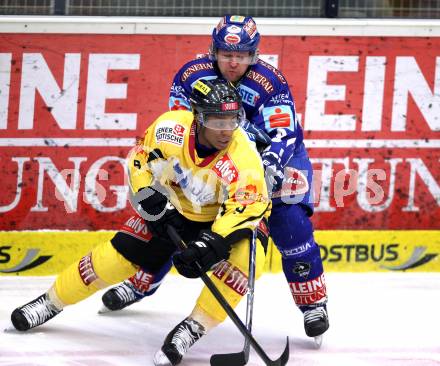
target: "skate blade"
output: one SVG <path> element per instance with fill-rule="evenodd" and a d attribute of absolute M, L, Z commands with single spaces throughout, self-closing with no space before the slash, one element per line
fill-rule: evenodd
<path fill-rule="evenodd" d="M 103 306 L 98 310 L 98 314 L 105 314 L 111 312 L 110 308 L 109 310 L 105 305 L 101 305 Z"/>
<path fill-rule="evenodd" d="M 321 347 L 323 340 L 323 335 L 319 335 L 319 336 L 314 337 L 314 342 L 316 350 L 317 349 L 321 348 Z"/>
<path fill-rule="evenodd" d="M 157 366 L 172 366 L 172 364 L 169 360 L 168 358 L 161 349 L 159 349 L 154 356 L 153 361 L 154 365 Z"/>
<path fill-rule="evenodd" d="M 7 333 L 18 333 L 18 331 L 13 325 L 11 321 L 9 321 L 2 324 L 3 331 Z"/>

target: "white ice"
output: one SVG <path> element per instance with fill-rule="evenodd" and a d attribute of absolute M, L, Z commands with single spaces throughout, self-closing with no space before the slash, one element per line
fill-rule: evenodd
<path fill-rule="evenodd" d="M 330 330 L 326 333 L 321 349 L 315 350 L 312 340 L 305 336 L 300 312 L 294 307 L 289 290 L 282 275 L 264 275 L 257 283 L 255 295 L 254 320 L 254 336 L 271 358 L 275 359 L 280 355 L 284 347 L 286 336 L 290 338 L 290 358 L 288 366 L 440 366 L 440 274 L 418 273 L 327 273 L 329 297 Z M 101 292 L 80 303 L 65 309 L 61 314 L 42 326 L 27 332 L 0 332 L 0 366 L 79 366 L 152 365 L 152 358 L 168 332 L 190 312 L 201 286 L 201 280 L 189 280 L 176 275 L 170 275 L 155 295 L 122 311 L 101 315 L 97 314 L 100 304 Z M 53 277 L 0 277 L 0 326 L 6 327 L 12 309 L 33 299 L 45 291 L 53 281 Z M 209 365 L 210 354 L 218 353 L 239 352 L 243 345 L 243 338 L 229 319 L 193 346 L 182 362 L 182 366 L 189 365 L 194 366 Z M 252 351 L 248 366 L 265 365 L 256 353 Z M 246 301 L 242 301 L 236 312 L 244 318 Z"/>

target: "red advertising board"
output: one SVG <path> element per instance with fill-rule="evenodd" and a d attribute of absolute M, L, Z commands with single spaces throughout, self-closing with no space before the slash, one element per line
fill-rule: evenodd
<path fill-rule="evenodd" d="M 124 159 L 131 145 L 154 118 L 166 111 L 169 88 L 174 74 L 185 62 L 206 51 L 209 43 L 209 36 L 145 35 L 36 34 L 14 34 L 0 34 L 0 162 L 2 190 L 0 197 L 0 230 L 66 229 L 73 230 L 117 229 L 126 219 L 131 209 L 124 180 Z M 278 55 L 278 66 L 287 79 L 295 98 L 315 172 L 315 227 L 319 229 L 438 229 L 440 213 L 440 38 L 418 37 L 377 37 L 267 36 L 262 39 L 261 54 Z"/>

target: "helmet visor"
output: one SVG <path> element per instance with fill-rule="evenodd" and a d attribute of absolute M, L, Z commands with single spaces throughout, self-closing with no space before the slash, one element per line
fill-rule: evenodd
<path fill-rule="evenodd" d="M 215 130 L 223 130 L 232 131 L 236 129 L 243 123 L 244 119 L 244 111 L 242 108 L 238 113 L 232 114 L 226 114 L 212 113 L 204 114 L 201 121 L 201 125 L 207 128 Z"/>
<path fill-rule="evenodd" d="M 217 130 L 223 130 L 232 131 L 238 128 L 240 124 L 239 120 L 238 115 L 223 115 L 213 114 L 211 115 L 206 115 L 204 121 L 203 126 L 210 129 Z"/>
<path fill-rule="evenodd" d="M 245 64 L 250 65 L 253 60 L 253 55 L 248 52 L 237 52 L 218 49 L 216 57 L 218 62 L 230 63 Z"/>

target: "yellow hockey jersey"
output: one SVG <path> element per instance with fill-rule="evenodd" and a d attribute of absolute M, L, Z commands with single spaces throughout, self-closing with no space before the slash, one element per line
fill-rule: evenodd
<path fill-rule="evenodd" d="M 234 131 L 231 141 L 227 148 L 205 158 L 200 158 L 197 154 L 195 146 L 196 123 L 192 111 L 171 111 L 163 114 L 148 127 L 142 144 L 133 149 L 128 161 L 130 184 L 133 194 L 145 187 L 158 183 L 168 190 L 170 201 L 183 216 L 193 221 L 203 222 L 214 221 L 212 230 L 221 235 L 226 236 L 238 229 L 255 227 L 263 217 L 269 218 L 271 206 L 264 177 L 263 165 L 254 144 L 248 138 L 245 132 L 240 128 Z"/>

